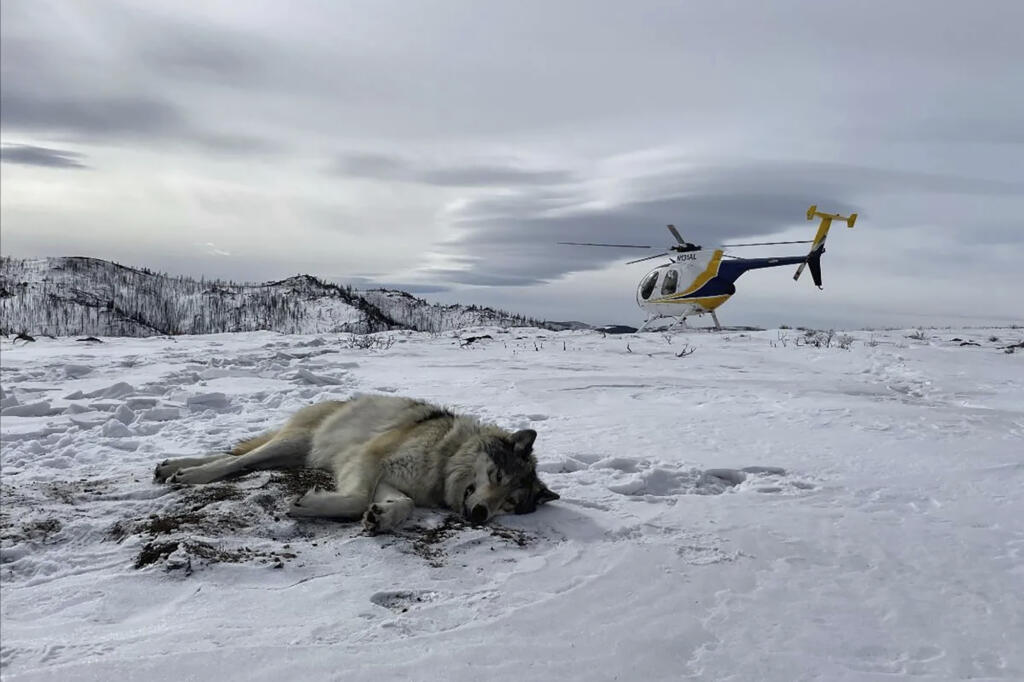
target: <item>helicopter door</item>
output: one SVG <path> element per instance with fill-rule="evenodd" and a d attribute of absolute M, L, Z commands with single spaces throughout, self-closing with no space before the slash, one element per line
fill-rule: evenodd
<path fill-rule="evenodd" d="M 678 271 L 670 267 L 666 273 L 661 288 L 661 294 L 664 296 L 674 294 L 676 291 L 678 280 Z"/>

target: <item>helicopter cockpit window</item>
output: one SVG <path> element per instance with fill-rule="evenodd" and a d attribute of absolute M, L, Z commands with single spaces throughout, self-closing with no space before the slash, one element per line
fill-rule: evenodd
<path fill-rule="evenodd" d="M 661 290 L 662 295 L 667 295 L 675 293 L 678 277 L 678 272 L 675 270 L 668 270 L 664 279 Z"/>
<path fill-rule="evenodd" d="M 653 292 L 659 273 L 658 271 L 654 271 L 644 280 L 641 286 L 641 295 L 644 300 L 648 299 Z"/>

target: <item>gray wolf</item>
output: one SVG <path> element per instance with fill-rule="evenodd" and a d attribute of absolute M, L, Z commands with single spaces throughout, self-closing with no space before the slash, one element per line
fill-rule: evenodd
<path fill-rule="evenodd" d="M 484 523 L 500 513 L 530 514 L 540 505 L 560 498 L 538 479 L 533 447 L 537 432 L 527 429 L 512 432 L 416 399 L 368 394 L 348 401 L 327 401 L 298 410 L 282 428 L 240 443 L 232 451 L 208 456 L 165 460 L 155 468 L 155 481 L 176 484 L 204 484 L 258 470 L 303 467 L 322 469 L 334 474 L 336 491 L 310 490 L 292 504 L 289 514 L 295 517 L 320 517 L 361 521 L 369 533 L 387 532 L 399 526 L 416 506 L 451 508 L 473 523 Z"/>

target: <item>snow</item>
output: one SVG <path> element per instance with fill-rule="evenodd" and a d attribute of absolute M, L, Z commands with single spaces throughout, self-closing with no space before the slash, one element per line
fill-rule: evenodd
<path fill-rule="evenodd" d="M 492 336 L 464 346 L 456 335 L 397 332 L 377 335 L 379 343 L 353 343 L 350 336 L 288 336 L 267 332 L 168 338 L 104 338 L 102 345 L 41 338 L 36 344 L 1 340 L 2 384 L 1 662 L 4 680 L 226 680 L 533 679 L 882 680 L 904 675 L 926 680 L 1024 679 L 1024 353 L 1001 348 L 1022 341 L 1020 328 L 850 332 L 848 348 L 812 346 L 798 331 L 624 335 L 485 328 L 461 333 Z M 224 484 L 176 488 L 151 483 L 152 469 L 165 457 L 204 454 L 272 427 L 300 405 L 361 392 L 388 392 L 433 400 L 512 428 L 536 428 L 540 476 L 563 498 L 527 516 L 501 517 L 488 527 L 472 528 L 438 511 L 420 510 L 398 535 L 364 537 L 356 524 L 294 521 L 282 513 L 291 499 L 318 479 L 261 472 Z"/>

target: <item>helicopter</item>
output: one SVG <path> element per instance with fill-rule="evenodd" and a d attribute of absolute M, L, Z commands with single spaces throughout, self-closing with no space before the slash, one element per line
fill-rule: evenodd
<path fill-rule="evenodd" d="M 626 262 L 632 264 L 668 256 L 670 261 L 652 270 L 641 279 L 636 292 L 637 304 L 649 315 L 638 332 L 657 320 L 668 318 L 676 320 L 671 326 L 679 324 L 686 325 L 687 316 L 711 314 L 716 330 L 722 329 L 715 311 L 736 292 L 735 281 L 748 270 L 793 265 L 798 266 L 792 279 L 798 280 L 805 268 L 809 266 L 814 284 L 821 290 L 822 286 L 820 259 L 825 250 L 825 242 L 833 220 L 845 221 L 848 228 L 853 228 L 857 218 L 857 212 L 846 216 L 817 211 L 817 205 L 812 205 L 805 214 L 808 221 L 818 217 L 821 221 L 813 240 L 726 244 L 714 250 L 704 250 L 701 246 L 685 241 L 674 225 L 666 225 L 677 243 L 671 245 L 662 253 Z M 788 256 L 757 258 L 741 258 L 725 254 L 723 249 L 739 247 L 808 244 L 812 245 L 807 256 Z M 564 245 L 627 248 L 656 248 L 649 245 L 559 242 Z"/>

